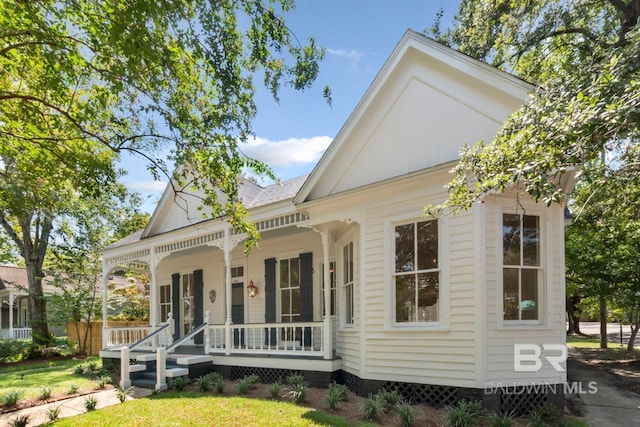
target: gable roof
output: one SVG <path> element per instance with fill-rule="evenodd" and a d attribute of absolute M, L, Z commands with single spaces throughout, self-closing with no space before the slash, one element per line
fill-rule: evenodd
<path fill-rule="evenodd" d="M 253 209 L 284 201 L 291 200 L 296 195 L 309 175 L 304 175 L 263 187 L 252 181 L 247 179 L 241 178 L 238 190 L 238 194 L 246 209 Z M 174 192 L 170 184 L 165 189 L 164 194 L 153 213 L 148 225 L 144 230 L 140 230 L 115 242 L 103 249 L 112 249 L 132 243 L 136 242 L 145 238 L 161 234 L 198 223 L 212 220 L 213 218 L 202 219 L 201 218 L 186 222 L 177 227 L 169 228 L 163 228 L 161 223 L 162 221 L 160 217 L 170 215 L 172 211 L 182 209 L 177 206 L 173 206 L 174 202 L 172 198 L 166 195 Z"/>
<path fill-rule="evenodd" d="M 534 86 L 518 78 L 454 50 L 412 30 L 407 30 L 363 96 L 294 199 L 295 204 L 301 203 L 457 160 L 459 149 L 466 143 L 473 143 L 480 139 L 491 139 L 504 120 L 522 104 Z M 456 115 L 461 114 L 464 118 L 455 124 Z"/>

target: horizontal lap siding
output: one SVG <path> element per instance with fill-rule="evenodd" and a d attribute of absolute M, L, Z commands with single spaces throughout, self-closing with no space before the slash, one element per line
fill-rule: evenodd
<path fill-rule="evenodd" d="M 564 373 L 556 371 L 548 366 L 537 372 L 514 372 L 514 344 L 559 344 L 565 342 L 564 319 L 564 279 L 563 228 L 562 207 L 557 205 L 547 208 L 525 203 L 525 211 L 535 209 L 543 211 L 548 218 L 544 223 L 543 237 L 545 246 L 542 254 L 545 267 L 549 268 L 547 253 L 551 258 L 551 283 L 548 283 L 546 272 L 543 283 L 550 293 L 546 300 L 544 317 L 548 319 L 545 326 L 523 326 L 501 325 L 502 313 L 498 313 L 498 301 L 502 299 L 501 286 L 501 258 L 502 254 L 501 223 L 503 209 L 509 212 L 513 212 L 513 204 L 501 205 L 499 196 L 488 199 L 486 213 L 487 265 L 486 276 L 487 290 L 486 294 L 487 320 L 487 362 L 485 378 L 485 385 L 505 385 L 510 382 L 515 383 L 556 383 L 566 380 Z"/>
<path fill-rule="evenodd" d="M 411 330 L 392 326 L 390 320 L 394 312 L 394 302 L 390 301 L 392 282 L 390 275 L 394 266 L 391 248 L 385 248 L 385 233 L 392 233 L 387 219 L 407 215 L 419 220 L 425 204 L 429 203 L 427 196 L 405 200 L 394 200 L 384 207 L 365 210 L 365 227 L 363 231 L 363 246 L 365 253 L 364 275 L 362 285 L 364 291 L 365 351 L 366 357 L 363 375 L 368 379 L 402 381 L 418 383 L 458 386 L 473 386 L 475 378 L 475 329 L 474 270 L 473 229 L 470 214 L 463 214 L 439 222 L 448 245 L 442 256 L 441 267 L 448 265 L 448 271 L 443 270 L 441 280 L 449 282 L 448 315 L 440 313 L 441 320 L 448 323 L 448 330 L 429 331 L 421 327 Z M 393 246 L 393 238 L 387 237 L 388 244 Z M 433 198 L 445 198 L 443 193 Z M 441 304 L 448 302 L 441 299 Z"/>

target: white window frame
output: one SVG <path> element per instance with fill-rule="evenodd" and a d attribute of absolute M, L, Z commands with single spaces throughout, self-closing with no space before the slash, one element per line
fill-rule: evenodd
<path fill-rule="evenodd" d="M 356 248 L 356 244 L 353 239 L 349 239 L 340 245 L 340 258 L 342 266 L 339 273 L 340 275 L 340 291 L 342 298 L 341 323 L 344 328 L 352 328 L 355 324 L 356 321 L 355 316 L 355 279 L 357 268 L 355 260 Z M 350 245 L 352 247 L 350 263 L 353 267 L 353 270 L 350 277 L 345 281 L 345 278 L 347 274 L 347 265 L 345 265 L 345 251 Z M 348 318 L 347 305 L 349 301 L 347 297 L 350 293 L 351 305 L 351 319 Z"/>
<path fill-rule="evenodd" d="M 172 288 L 171 284 L 163 284 L 159 286 L 158 300 L 159 304 L 159 313 L 161 322 L 166 322 L 168 319 L 168 314 L 172 312 Z M 168 288 L 168 301 L 163 302 L 162 299 L 163 289 Z M 166 307 L 166 312 L 167 316 L 164 320 L 162 319 L 163 315 L 163 307 Z"/>
<path fill-rule="evenodd" d="M 551 229 L 548 224 L 550 217 L 545 211 L 538 209 L 530 209 L 526 207 L 517 211 L 510 209 L 503 205 L 502 209 L 498 209 L 497 220 L 497 234 L 496 239 L 497 265 L 498 269 L 497 274 L 499 281 L 497 288 L 497 318 L 499 327 L 511 328 L 520 326 L 528 328 L 533 327 L 546 327 L 548 322 L 547 315 L 549 288 L 549 282 L 548 277 L 550 266 L 548 258 L 549 249 L 547 247 L 547 242 L 551 239 L 548 234 Z M 534 267 L 530 266 L 525 267 L 528 269 L 534 269 L 538 271 L 538 319 L 514 319 L 510 320 L 504 319 L 504 273 L 503 218 L 503 214 L 534 216 L 538 216 L 540 246 L 539 247 L 539 266 Z M 506 268 L 519 268 L 507 264 Z"/>
<path fill-rule="evenodd" d="M 330 270 L 330 294 L 331 303 L 333 304 L 334 312 L 329 314 L 331 317 L 335 317 L 338 310 L 337 283 L 337 262 L 331 258 L 329 262 Z M 319 268 L 320 274 L 320 311 L 320 318 L 324 318 L 325 313 L 324 290 L 324 262 L 320 262 Z M 333 269 L 331 268 L 333 265 Z"/>
<path fill-rule="evenodd" d="M 281 268 L 281 263 L 284 261 L 288 261 L 292 259 L 298 259 L 299 275 L 300 276 L 300 253 L 292 253 L 277 258 L 276 290 L 277 292 L 277 318 L 280 323 L 290 323 L 288 322 L 283 322 L 282 317 L 282 307 Z M 300 277 L 298 277 L 299 280 L 298 285 L 298 290 L 300 293 Z M 288 313 L 287 316 L 292 316 L 292 313 Z M 298 318 L 301 313 L 297 313 Z M 289 291 L 290 297 L 292 293 Z M 292 289 L 290 287 L 286 289 Z"/>
<path fill-rule="evenodd" d="M 450 222 L 448 216 L 432 219 L 438 221 L 438 269 L 440 273 L 439 279 L 438 320 L 426 322 L 396 322 L 395 309 L 396 302 L 395 287 L 395 227 L 401 225 L 420 222 L 431 219 L 425 217 L 423 210 L 399 215 L 385 219 L 385 260 L 385 293 L 387 301 L 385 302 L 386 322 L 386 329 L 397 331 L 401 330 L 412 331 L 416 330 L 433 331 L 449 331 L 449 321 L 450 296 L 449 287 L 449 232 Z"/>

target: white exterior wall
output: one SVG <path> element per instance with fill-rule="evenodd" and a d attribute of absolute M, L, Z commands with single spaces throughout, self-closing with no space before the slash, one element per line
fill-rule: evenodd
<path fill-rule="evenodd" d="M 530 384 L 558 383 L 566 381 L 566 372 L 558 372 L 546 363 L 539 372 L 514 372 L 514 344 L 564 344 L 566 339 L 564 323 L 565 297 L 564 264 L 564 223 L 563 206 L 555 205 L 550 207 L 527 200 L 520 201 L 526 213 L 541 215 L 542 248 L 541 257 L 544 269 L 542 286 L 544 306 L 541 310 L 542 322 L 538 325 L 511 324 L 503 321 L 502 304 L 502 213 L 515 213 L 515 199 L 502 196 L 487 197 L 485 205 L 486 244 L 486 361 L 482 370 L 485 374 L 483 386 L 500 386 Z M 542 354 L 558 355 L 557 351 L 549 353 L 543 351 Z M 518 212 L 523 212 L 522 207 Z"/>

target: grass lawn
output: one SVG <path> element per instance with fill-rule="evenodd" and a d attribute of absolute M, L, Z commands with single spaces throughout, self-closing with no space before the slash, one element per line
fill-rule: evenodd
<path fill-rule="evenodd" d="M 77 374 L 75 371 L 77 366 L 86 366 L 89 361 L 94 362 L 97 370 L 101 369 L 101 360 L 97 357 L 88 359 L 80 360 L 69 359 L 23 364 L 7 365 L 0 368 L 0 397 L 6 393 L 12 391 L 20 392 L 21 398 L 36 398 L 40 396 L 43 386 L 50 387 L 52 396 L 68 393 L 72 386 L 77 386 L 79 391 L 96 389 L 96 384 L 94 380 L 96 373 Z"/>
<path fill-rule="evenodd" d="M 159 425 L 166 426 L 198 426 L 205 425 L 228 426 L 320 426 L 374 426 L 374 424 L 347 421 L 343 418 L 291 403 L 283 401 L 238 397 L 226 397 L 197 392 L 166 392 L 148 398 L 130 401 L 56 422 L 55 426 L 126 426 L 130 427 Z"/>
<path fill-rule="evenodd" d="M 586 358 L 594 359 L 595 358 L 615 361 L 624 360 L 640 360 L 640 350 L 635 349 L 631 352 L 626 352 L 626 346 L 622 347 L 617 343 L 608 342 L 608 349 L 602 349 L 599 347 L 600 341 L 598 336 L 570 335 L 567 338 L 567 346 L 576 351 Z"/>

